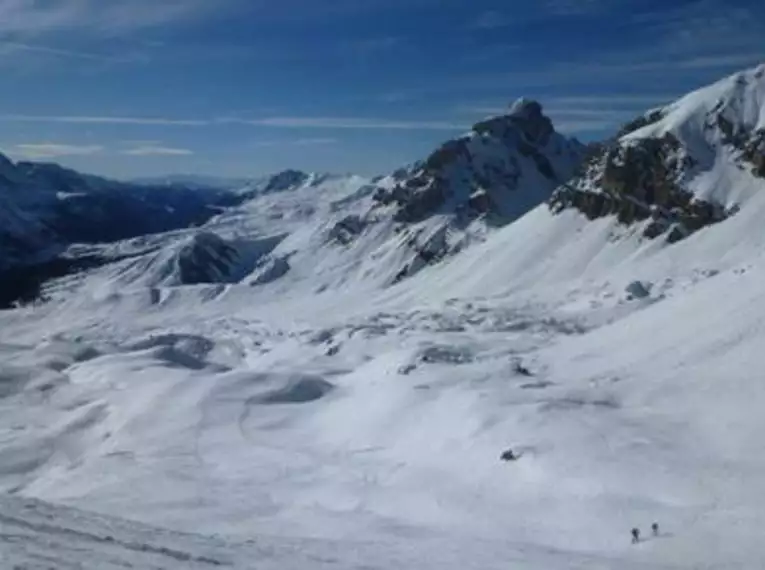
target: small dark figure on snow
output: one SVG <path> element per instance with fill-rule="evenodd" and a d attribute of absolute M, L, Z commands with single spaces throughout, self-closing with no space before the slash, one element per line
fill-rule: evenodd
<path fill-rule="evenodd" d="M 523 365 L 521 361 L 516 360 L 513 364 L 513 369 L 515 373 L 522 376 L 529 377 L 533 376 L 530 370 Z"/>
<path fill-rule="evenodd" d="M 501 460 L 506 461 L 515 461 L 520 457 L 511 449 L 507 449 L 509 450 L 504 451 L 501 456 Z"/>
<path fill-rule="evenodd" d="M 640 542 L 640 532 L 638 528 L 634 528 L 631 530 L 632 540 L 632 544 L 636 544 Z"/>
<path fill-rule="evenodd" d="M 658 523 L 654 522 L 651 527 L 652 529 L 653 536 L 657 537 L 658 535 L 659 537 L 659 527 Z"/>

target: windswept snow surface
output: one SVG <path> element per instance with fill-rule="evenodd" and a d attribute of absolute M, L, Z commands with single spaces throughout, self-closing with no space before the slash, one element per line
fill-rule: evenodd
<path fill-rule="evenodd" d="M 765 522 L 765 460 L 760 452 L 765 388 L 759 377 L 765 329 L 763 234 L 753 231 L 765 213 L 765 193 L 735 217 L 669 248 L 639 241 L 605 219 L 592 223 L 572 211 L 554 218 L 542 207 L 480 245 L 395 287 L 381 290 L 363 287 L 284 297 L 277 288 L 232 286 L 223 294 L 211 294 L 211 287 L 171 287 L 159 301 L 140 289 L 98 298 L 81 292 L 40 307 L 0 314 L 2 342 L 0 488 L 13 496 L 32 497 L 184 532 L 230 537 L 212 556 L 234 567 L 444 568 L 753 568 L 765 557 L 759 530 Z M 207 556 L 209 539 L 153 533 L 139 526 L 116 522 L 115 543 L 101 540 L 111 521 L 53 507 L 45 523 L 29 522 L 20 503 L 4 499 L 0 546 L 12 562 L 39 566 L 38 553 L 73 562 L 79 554 L 57 548 L 72 541 L 105 562 L 83 564 L 106 569 L 113 559 L 148 568 L 194 567 L 189 563 L 124 546 L 144 543 L 197 557 Z M 656 519 L 663 533 L 636 546 L 628 544 L 631 526 L 646 528 Z M 627 291 L 636 280 L 651 284 L 650 296 L 637 299 Z M 500 462 L 499 455 L 509 447 L 522 455 L 517 462 Z M 74 535 L 82 522 L 95 529 Z M 248 550 L 247 539 L 268 546 Z"/>
<path fill-rule="evenodd" d="M 672 246 L 607 217 L 591 221 L 572 209 L 554 216 L 542 205 L 504 228 L 487 230 L 484 240 L 391 286 L 409 250 L 391 221 L 370 205 L 375 186 L 359 178 L 313 179 L 284 192 L 266 193 L 196 229 L 109 245 L 118 262 L 51 285 L 49 303 L 0 313 L 0 566 L 13 568 L 310 568 L 759 569 L 765 560 L 765 462 L 760 441 L 765 430 L 765 351 L 765 232 L 765 180 L 748 175 L 739 213 Z M 212 232 L 225 242 L 204 240 L 196 258 L 227 259 L 225 276 L 216 282 L 186 285 L 156 268 L 171 268 L 197 231 Z M 639 545 L 629 543 L 633 526 L 644 532 Z M 660 524 L 659 537 L 649 533 L 652 522 Z M 511 448 L 517 460 L 499 459 Z"/>

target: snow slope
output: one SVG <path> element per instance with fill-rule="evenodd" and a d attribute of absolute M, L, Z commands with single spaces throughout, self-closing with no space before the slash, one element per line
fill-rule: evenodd
<path fill-rule="evenodd" d="M 699 175 L 690 184 L 695 195 L 701 200 L 712 200 L 727 207 L 743 204 L 759 192 L 760 187 L 746 175 L 751 175 L 748 169 L 740 169 L 741 150 L 735 142 L 736 137 L 748 138 L 757 131 L 765 131 L 765 64 L 758 67 L 732 75 L 712 85 L 693 92 L 660 111 L 662 118 L 656 122 L 625 135 L 624 141 L 632 141 L 644 138 L 659 138 L 672 133 L 698 162 Z"/>
<path fill-rule="evenodd" d="M 414 231 L 437 233 L 443 211 L 396 230 L 395 204 L 379 207 L 374 195 L 396 188 L 400 177 L 371 181 L 340 177 L 263 195 L 214 219 L 208 226 L 228 244 L 269 244 L 236 270 L 252 269 L 246 278 L 190 285 L 156 279 L 135 264 L 177 251 L 195 232 L 184 231 L 109 246 L 133 257 L 53 285 L 50 303 L 0 313 L 0 500 L 0 552 L 13 563 L 41 567 L 44 555 L 91 567 L 204 567 L 211 559 L 234 568 L 580 568 L 670 569 L 759 568 L 765 555 L 759 530 L 765 523 L 765 458 L 760 454 L 765 387 L 758 375 L 765 362 L 764 234 L 765 184 L 748 193 L 738 212 L 675 243 L 646 237 L 640 224 L 624 224 L 616 214 L 590 218 L 574 207 L 555 213 L 542 204 L 504 227 L 487 227 L 482 239 L 394 283 Z M 630 544 L 631 527 L 644 531 L 641 544 Z M 660 523 L 659 537 L 649 536 L 653 521 Z M 499 459 L 510 448 L 516 461 Z M 748 184 L 765 183 L 748 172 Z"/>
<path fill-rule="evenodd" d="M 696 263 L 672 265 L 672 248 L 650 254 L 634 245 L 633 260 L 607 272 L 594 261 L 533 267 L 536 278 L 555 278 L 560 285 L 543 290 L 512 275 L 513 254 L 497 255 L 501 243 L 478 247 L 379 296 L 329 295 L 281 301 L 256 292 L 235 290 L 209 301 L 198 290 L 179 292 L 155 305 L 133 293 L 78 308 L 50 306 L 3 315 L 5 377 L 2 416 L 8 438 L 2 446 L 3 488 L 8 492 L 62 502 L 192 532 L 317 541 L 319 545 L 369 543 L 372 551 L 405 552 L 420 564 L 451 543 L 457 551 L 439 565 L 483 556 L 480 568 L 506 567 L 508 559 L 538 568 L 589 567 L 748 568 L 764 555 L 756 529 L 762 524 L 762 459 L 757 452 L 764 393 L 757 376 L 763 319 L 761 284 L 765 267 L 751 252 L 763 249 L 761 239 L 729 259 L 706 253 L 715 233 L 744 220 L 743 215 L 678 244 Z M 607 232 L 572 215 L 561 235 L 583 230 L 565 257 Z M 666 534 L 635 548 L 628 544 L 628 528 L 659 520 Z M 540 210 L 530 215 L 552 244 L 561 221 Z M 650 298 L 629 300 L 624 288 L 637 278 L 653 284 Z M 485 255 L 505 271 L 472 274 Z M 523 454 L 519 462 L 507 464 L 497 458 L 508 446 Z M 349 553 L 338 554 L 340 567 L 355 567 Z M 517 358 L 532 376 L 516 371 Z"/>

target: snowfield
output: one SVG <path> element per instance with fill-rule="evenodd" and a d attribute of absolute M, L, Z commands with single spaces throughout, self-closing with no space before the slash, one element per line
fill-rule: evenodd
<path fill-rule="evenodd" d="M 370 216 L 372 186 L 361 178 L 335 178 L 256 198 L 205 225 L 239 253 L 224 266 L 216 263 L 215 284 L 186 284 L 172 271 L 195 229 L 112 245 L 126 259 L 49 285 L 49 303 L 0 313 L 0 566 L 11 568 L 289 568 L 663 569 L 759 569 L 765 560 L 765 462 L 760 441 L 765 430 L 765 289 L 765 180 L 746 174 L 746 198 L 737 214 L 672 245 L 606 217 L 592 221 L 572 208 L 554 216 L 544 204 L 460 251 L 395 284 L 391 280 L 409 252 L 388 218 Z M 351 215 L 365 222 L 351 241 L 339 243 L 332 229 Z M 631 545 L 631 528 L 642 530 L 642 542 Z M 219 260 L 217 245 L 198 254 Z M 516 460 L 500 460 L 511 449 Z"/>

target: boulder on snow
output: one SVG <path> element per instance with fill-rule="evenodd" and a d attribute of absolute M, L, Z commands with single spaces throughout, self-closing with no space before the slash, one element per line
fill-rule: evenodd
<path fill-rule="evenodd" d="M 651 283 L 637 280 L 630 283 L 625 289 L 626 293 L 628 294 L 628 298 L 633 299 L 644 299 L 650 297 L 653 286 Z"/>

